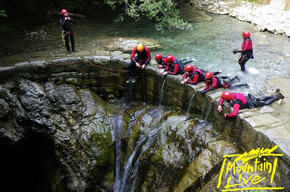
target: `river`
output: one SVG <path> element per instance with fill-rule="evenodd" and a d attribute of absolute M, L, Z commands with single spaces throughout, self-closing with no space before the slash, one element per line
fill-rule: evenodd
<path fill-rule="evenodd" d="M 152 56 L 158 52 L 165 55 L 170 54 L 177 56 L 179 58 L 195 58 L 197 61 L 192 64 L 203 69 L 215 71 L 222 70 L 224 75 L 239 76 L 241 81 L 249 84 L 252 93 L 259 95 L 264 94 L 266 82 L 269 77 L 278 76 L 288 78 L 290 77 L 290 38 L 282 36 L 271 34 L 267 32 L 257 32 L 252 24 L 239 21 L 226 15 L 207 14 L 212 17 L 212 21 L 200 22 L 192 22 L 193 29 L 189 31 L 156 31 L 153 23 L 149 21 L 134 22 L 131 18 L 122 23 L 114 23 L 112 14 L 102 12 L 95 15 L 84 18 L 78 19 L 76 24 L 73 28 L 75 32 L 76 46 L 77 50 L 83 52 L 80 54 L 87 55 L 92 54 L 90 50 L 102 49 L 102 39 L 110 37 L 132 37 L 151 38 L 159 41 L 163 48 L 157 51 L 152 51 Z M 47 38 L 41 41 L 37 41 L 29 39 L 25 32 L 21 35 L 13 38 L 0 39 L 1 46 L 0 49 L 1 53 L 0 57 L 2 65 L 7 65 L 19 62 L 38 60 L 49 60 L 67 56 L 65 49 L 61 43 L 60 35 L 61 31 L 57 18 L 55 18 L 56 22 L 42 27 L 47 34 Z M 243 40 L 241 34 L 245 30 L 251 31 L 255 58 L 248 61 L 245 67 L 253 73 L 242 73 L 237 62 L 238 54 L 234 55 L 232 51 L 240 48 Z"/>

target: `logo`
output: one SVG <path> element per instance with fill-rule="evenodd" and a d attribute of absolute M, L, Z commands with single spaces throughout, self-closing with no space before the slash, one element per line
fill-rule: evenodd
<path fill-rule="evenodd" d="M 252 190 L 283 190 L 285 187 L 260 187 L 262 181 L 265 182 L 272 183 L 275 175 L 278 161 L 278 157 L 284 156 L 281 154 L 272 153 L 279 147 L 277 145 L 270 149 L 266 148 L 266 149 L 263 148 L 253 149 L 249 152 L 246 152 L 242 154 L 237 154 L 225 155 L 220 172 L 218 181 L 217 188 L 223 192 L 231 191 Z M 226 179 L 226 184 L 223 189 L 220 189 L 221 184 L 224 179 Z M 267 157 L 272 157 L 270 162 L 267 158 Z M 234 181 L 233 176 L 235 179 Z"/>

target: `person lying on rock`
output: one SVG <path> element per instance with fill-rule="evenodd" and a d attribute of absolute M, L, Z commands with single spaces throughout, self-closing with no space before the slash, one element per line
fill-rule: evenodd
<path fill-rule="evenodd" d="M 205 77 L 206 71 L 201 69 L 199 69 L 190 64 L 189 64 L 185 66 L 185 74 L 183 76 L 181 83 L 182 84 L 184 85 L 186 83 L 196 85 L 197 83 L 205 81 Z M 214 72 L 214 74 L 218 74 L 222 71 L 218 72 Z"/>
<path fill-rule="evenodd" d="M 151 59 L 151 55 L 149 49 L 145 46 L 141 44 L 138 44 L 137 46 L 133 48 L 133 50 L 131 54 L 131 61 L 128 65 L 129 69 L 129 74 L 130 76 L 128 81 L 126 82 L 130 82 L 135 83 L 137 80 L 137 74 L 140 70 L 144 70 L 146 65 L 149 64 L 149 63 Z M 134 55 L 138 54 L 137 55 L 137 56 Z"/>
<path fill-rule="evenodd" d="M 215 75 L 214 76 L 212 72 L 207 72 L 205 75 L 205 82 L 206 86 L 204 90 L 203 91 L 199 91 L 203 94 L 204 94 L 209 91 L 213 90 L 217 88 L 227 88 L 231 89 L 239 87 L 249 87 L 248 84 L 244 84 L 232 85 L 232 84 L 235 80 L 239 80 L 238 76 L 236 76 L 233 78 L 226 76 L 219 77 Z"/>
<path fill-rule="evenodd" d="M 253 53 L 252 42 L 250 38 L 250 32 L 246 31 L 244 31 L 243 33 L 242 31 L 243 40 L 244 40 L 241 46 L 242 49 L 240 50 L 236 50 L 236 48 L 233 52 L 234 54 L 239 53 L 241 53 L 240 58 L 239 56 L 238 62 L 241 68 L 241 71 L 245 71 L 245 65 L 247 61 L 251 58 L 253 59 Z"/>
<path fill-rule="evenodd" d="M 249 94 L 246 96 L 241 93 L 230 93 L 229 91 L 225 91 L 223 92 L 219 101 L 219 105 L 217 109 L 219 113 L 220 112 L 223 111 L 223 105 L 224 101 L 229 101 L 232 107 L 233 105 L 233 109 L 232 113 L 226 113 L 225 112 L 224 117 L 235 117 L 239 114 L 239 109 L 250 108 L 250 109 L 258 107 L 261 107 L 265 105 L 269 105 L 275 101 L 277 101 L 280 99 L 284 99 L 284 96 L 277 90 L 275 95 L 268 96 L 264 96 L 259 98 L 254 97 L 253 95 Z"/>
<path fill-rule="evenodd" d="M 184 66 L 177 60 L 175 56 L 169 55 L 167 55 L 164 61 L 165 65 L 166 65 L 163 71 L 160 72 L 161 75 L 166 76 L 167 74 L 174 75 L 180 74 L 184 74 Z"/>
<path fill-rule="evenodd" d="M 166 57 L 162 56 L 163 55 L 159 53 L 155 55 L 155 60 L 158 66 L 158 68 L 166 68 L 167 66 L 167 62 L 165 60 Z"/>
<path fill-rule="evenodd" d="M 62 8 L 61 13 L 64 16 L 60 19 L 60 23 L 61 25 L 63 30 L 62 33 L 62 38 L 68 52 L 70 55 L 72 52 L 76 52 L 75 48 L 74 33 L 71 27 L 72 22 L 74 25 L 75 23 L 75 21 L 69 16 L 67 10 Z M 70 49 L 69 41 L 70 39 L 71 43 L 72 51 Z"/>

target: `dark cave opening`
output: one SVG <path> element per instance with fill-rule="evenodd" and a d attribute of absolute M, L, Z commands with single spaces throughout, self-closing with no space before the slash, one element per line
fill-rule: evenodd
<path fill-rule="evenodd" d="M 34 133 L 30 133 L 23 140 L 14 145 L 9 144 L 7 140 L 0 138 L 0 151 L 1 155 L 0 160 L 1 189 L 9 189 L 10 192 L 14 191 L 31 192 L 39 192 L 66 191 L 64 182 L 58 169 L 53 144 L 44 136 L 40 134 Z"/>

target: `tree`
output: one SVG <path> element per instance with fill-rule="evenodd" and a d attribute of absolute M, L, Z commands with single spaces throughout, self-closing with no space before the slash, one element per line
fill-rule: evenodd
<path fill-rule="evenodd" d="M 7 15 L 5 11 L 5 10 L 0 9 L 0 16 L 7 17 Z"/>
<path fill-rule="evenodd" d="M 180 18 L 179 11 L 176 7 L 177 3 L 173 0 L 161 0 L 157 1 L 151 0 L 105 0 L 105 3 L 112 7 L 113 9 L 120 8 L 124 10 L 117 19 L 117 21 L 124 21 L 124 15 L 127 15 L 133 18 L 137 21 L 140 20 L 141 16 L 145 16 L 156 21 L 155 26 L 157 30 L 172 29 L 179 29 L 184 30 L 191 29 L 191 24 L 185 22 Z"/>

